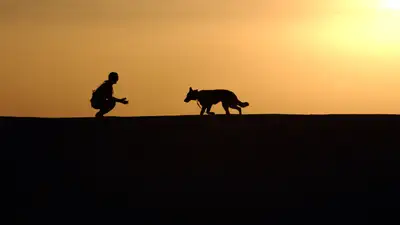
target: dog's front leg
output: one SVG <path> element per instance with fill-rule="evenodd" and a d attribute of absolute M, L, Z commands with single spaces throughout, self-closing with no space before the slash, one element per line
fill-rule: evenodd
<path fill-rule="evenodd" d="M 209 115 L 215 115 L 215 113 L 210 111 L 212 110 L 211 109 L 212 105 L 208 106 L 206 109 L 206 113 Z"/>
<path fill-rule="evenodd" d="M 206 108 L 207 107 L 202 106 L 200 114 L 201 116 L 204 115 Z"/>

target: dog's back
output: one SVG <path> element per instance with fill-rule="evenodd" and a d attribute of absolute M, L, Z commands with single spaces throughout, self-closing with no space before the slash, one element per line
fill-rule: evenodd
<path fill-rule="evenodd" d="M 236 105 L 239 101 L 235 93 L 229 90 L 223 89 L 215 89 L 211 90 L 203 90 L 199 91 L 199 101 L 206 104 L 216 104 L 220 102 L 225 103 L 229 105 Z"/>

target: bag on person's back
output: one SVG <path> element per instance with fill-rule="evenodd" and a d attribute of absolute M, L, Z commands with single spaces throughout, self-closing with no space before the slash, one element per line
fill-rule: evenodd
<path fill-rule="evenodd" d="M 99 109 L 99 103 L 105 98 L 101 96 L 104 96 L 104 93 L 102 93 L 104 88 L 102 88 L 103 86 L 102 84 L 101 86 L 96 89 L 97 90 L 92 90 L 92 96 L 90 100 L 91 104 L 94 109 Z"/>

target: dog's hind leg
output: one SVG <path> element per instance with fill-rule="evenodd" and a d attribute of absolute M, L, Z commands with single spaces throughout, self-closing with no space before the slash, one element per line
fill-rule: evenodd
<path fill-rule="evenodd" d="M 236 105 L 231 105 L 230 108 L 238 110 L 239 114 L 242 115 L 242 111 L 240 107 Z"/>

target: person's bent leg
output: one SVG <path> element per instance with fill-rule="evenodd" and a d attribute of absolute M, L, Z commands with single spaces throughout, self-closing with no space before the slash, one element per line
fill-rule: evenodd
<path fill-rule="evenodd" d="M 100 110 L 96 115 L 96 117 L 102 117 L 106 114 L 113 110 L 114 109 L 116 105 L 116 101 L 114 100 L 107 100 L 103 105 L 103 106 Z"/>
<path fill-rule="evenodd" d="M 101 111 L 102 107 L 103 109 L 104 102 L 100 102 L 92 100 L 91 101 L 91 105 L 93 109 L 100 110 L 96 113 L 95 117 L 100 117 L 102 116 Z"/>

